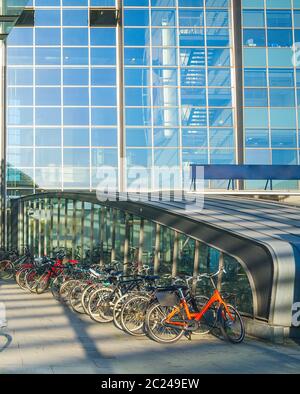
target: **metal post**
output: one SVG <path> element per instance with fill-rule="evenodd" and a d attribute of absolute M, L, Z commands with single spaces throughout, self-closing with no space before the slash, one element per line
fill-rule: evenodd
<path fill-rule="evenodd" d="M 94 204 L 91 204 L 90 219 L 90 263 L 92 263 L 94 244 Z"/>
<path fill-rule="evenodd" d="M 179 235 L 177 231 L 174 231 L 174 238 L 173 253 L 173 257 L 172 272 L 172 276 L 174 279 L 177 275 L 178 267 L 178 249 Z"/>
<path fill-rule="evenodd" d="M 115 260 L 116 260 L 116 251 L 115 247 L 116 239 L 116 213 L 117 215 L 116 209 L 113 209 L 112 212 L 113 219 L 112 228 L 112 239 L 111 256 L 111 262 Z"/>
<path fill-rule="evenodd" d="M 54 212 L 54 208 L 53 203 L 54 203 L 53 199 L 50 198 L 49 200 L 50 206 L 50 213 L 49 211 L 50 216 L 49 241 L 49 251 L 52 252 L 53 248 L 53 238 Z M 57 216 L 57 245 L 59 248 L 59 227 L 60 223 L 59 216 L 59 209 L 60 211 L 59 205 L 60 203 L 60 199 L 58 199 Z"/>
<path fill-rule="evenodd" d="M 223 272 L 224 266 L 224 254 L 222 253 L 220 253 L 219 260 L 219 268 L 220 272 L 218 276 L 218 280 L 217 285 L 218 290 L 221 291 L 222 285 Z"/>
<path fill-rule="evenodd" d="M 157 223 L 156 225 L 155 232 L 155 241 L 154 260 L 154 275 L 157 275 L 159 271 L 160 261 L 159 255 L 160 253 L 160 224 Z"/>
<path fill-rule="evenodd" d="M 37 226 L 37 221 L 35 217 L 37 208 L 37 200 L 34 200 L 33 205 L 33 246 L 34 254 L 38 254 L 36 255 L 40 256 L 38 252 L 40 251 L 36 249 L 36 245 L 37 231 L 38 233 Z"/>
<path fill-rule="evenodd" d="M 72 218 L 72 254 L 72 259 L 76 258 L 75 257 L 76 241 L 76 213 L 77 203 L 74 199 L 72 202 L 73 209 Z"/>
<path fill-rule="evenodd" d="M 129 256 L 129 245 L 130 241 L 129 226 L 129 220 L 130 216 L 126 213 L 125 214 L 125 231 L 124 250 L 124 272 L 125 274 L 128 272 Z"/>
<path fill-rule="evenodd" d="M 45 220 L 44 225 L 44 255 L 48 255 L 48 212 L 49 214 L 48 209 L 49 199 L 47 198 L 45 199 L 44 200 L 44 216 Z"/>
<path fill-rule="evenodd" d="M 65 204 L 64 221 L 64 248 L 67 249 L 67 243 L 68 227 L 68 199 L 65 199 Z"/>
<path fill-rule="evenodd" d="M 0 239 L 1 247 L 6 247 L 6 235 L 7 219 L 6 210 L 7 206 L 6 179 L 6 44 L 4 40 L 0 40 L 0 103 L 0 144 L 0 163 L 1 169 L 0 177 L 1 181 L 0 212 Z"/>
<path fill-rule="evenodd" d="M 38 206 L 38 218 L 37 222 L 38 234 L 38 255 L 41 256 L 42 256 L 42 250 L 41 233 L 41 221 L 42 213 L 41 215 L 42 210 L 41 208 L 42 204 L 42 200 L 40 199 L 37 200 Z"/>
<path fill-rule="evenodd" d="M 28 206 L 28 202 L 25 201 L 24 204 L 24 214 L 23 218 L 24 222 L 24 248 L 25 246 L 27 247 L 29 243 L 28 240 L 28 212 L 27 208 Z"/>
<path fill-rule="evenodd" d="M 80 239 L 81 259 L 82 258 L 83 260 L 84 256 L 84 239 L 85 221 L 85 203 L 83 202 L 81 202 L 81 217 L 80 215 L 81 220 L 81 224 Z"/>
<path fill-rule="evenodd" d="M 140 226 L 139 241 L 138 258 L 138 265 L 140 269 L 143 267 L 143 257 L 144 239 L 144 228 L 145 222 L 144 218 L 141 218 L 140 221 Z"/>
<path fill-rule="evenodd" d="M 192 291 L 195 295 L 196 291 L 197 283 L 197 279 L 199 272 L 199 257 L 200 247 L 200 243 L 197 239 L 195 242 L 195 244 L 194 261 L 193 278 L 193 284 Z"/>
<path fill-rule="evenodd" d="M 17 225 L 18 231 L 18 235 L 17 248 L 19 252 L 21 252 L 23 243 L 24 243 L 23 238 L 24 234 L 23 221 L 23 203 L 20 199 L 18 202 L 18 221 Z"/>
<path fill-rule="evenodd" d="M 103 206 L 101 208 L 101 214 L 100 231 L 100 265 L 101 267 L 104 266 L 104 255 L 103 251 L 104 233 L 104 216 L 106 212 L 106 208 L 107 207 Z"/>
<path fill-rule="evenodd" d="M 234 85 L 235 89 L 235 102 L 234 104 L 236 108 L 235 114 L 236 136 L 236 153 L 237 157 L 236 160 L 238 165 L 244 165 L 244 133 L 243 104 L 243 72 L 242 39 L 242 11 L 241 0 L 231 0 L 232 14 L 232 26 L 233 63 L 235 75 Z M 238 179 L 237 186 L 237 190 L 244 190 L 244 181 Z"/>
<path fill-rule="evenodd" d="M 123 46 L 123 0 L 118 0 L 117 5 L 117 10 L 119 18 L 117 29 L 118 44 L 117 46 L 118 50 L 117 57 L 118 61 L 117 62 L 118 88 L 118 113 L 119 135 L 119 183 L 120 191 L 124 193 L 126 186 L 126 170 L 125 166 L 126 152 L 125 131 L 124 124 L 124 80 L 123 69 L 124 63 Z"/>
<path fill-rule="evenodd" d="M 60 213 L 61 205 L 61 198 L 58 198 L 57 207 L 57 219 L 56 217 L 57 223 L 57 247 L 60 248 L 60 221 L 61 217 Z M 54 217 L 53 213 L 54 211 L 53 200 L 50 201 L 52 201 L 51 205 L 51 209 L 50 228 L 50 234 L 54 233 L 53 232 Z M 53 239 L 51 235 L 50 237 L 51 247 L 51 252 L 53 248 Z"/>

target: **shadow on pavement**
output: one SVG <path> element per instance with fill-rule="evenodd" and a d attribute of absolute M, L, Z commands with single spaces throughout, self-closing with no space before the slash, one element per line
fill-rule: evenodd
<path fill-rule="evenodd" d="M 2 352 L 9 347 L 12 341 L 12 336 L 6 333 L 0 333 L 0 353 Z M 3 344 L 4 341 L 4 346 Z"/>

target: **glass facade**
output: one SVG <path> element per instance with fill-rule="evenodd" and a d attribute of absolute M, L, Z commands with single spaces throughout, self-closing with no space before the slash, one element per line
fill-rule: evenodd
<path fill-rule="evenodd" d="M 243 0 L 243 40 L 244 74 L 244 122 L 245 144 L 245 163 L 250 164 L 299 164 L 299 114 L 298 110 L 299 102 L 299 80 L 300 64 L 298 60 L 300 44 L 300 2 L 296 0 Z M 276 181 L 276 188 L 290 189 L 297 188 L 297 181 L 281 182 Z"/>
<path fill-rule="evenodd" d="M 122 150 L 126 157 L 126 172 L 116 175 L 124 178 L 128 189 L 136 182 L 136 168 L 145 167 L 145 183 L 148 188 L 156 188 L 156 177 L 154 166 L 173 166 L 181 168 L 191 162 L 222 164 L 235 164 L 235 142 L 232 92 L 232 78 L 233 68 L 231 52 L 230 0 L 184 1 L 179 0 L 159 1 L 123 0 L 122 22 L 122 39 L 118 27 L 90 27 L 89 8 L 113 8 L 117 6 L 114 0 L 72 0 L 33 0 L 27 5 L 35 10 L 35 26 L 14 28 L 8 40 L 7 117 L 8 144 L 7 149 L 8 172 L 7 177 L 9 194 L 26 194 L 39 189 L 95 189 L 101 179 L 101 167 L 106 166 L 119 169 Z M 122 133 L 125 146 L 120 146 Z M 120 75 L 124 83 L 120 87 Z M 179 187 L 180 175 L 176 180 Z"/>
<path fill-rule="evenodd" d="M 182 171 L 189 163 L 208 164 L 237 164 L 237 140 L 243 140 L 244 163 L 249 164 L 299 164 L 298 68 L 297 57 L 300 46 L 300 2 L 296 0 L 242 0 L 242 47 L 240 53 L 243 58 L 243 129 L 238 131 L 236 93 L 236 69 L 235 32 L 233 28 L 232 0 L 54 0 L 31 0 L 27 6 L 35 11 L 34 26 L 17 26 L 8 38 L 7 113 L 7 186 L 10 195 L 28 194 L 41 189 L 81 189 L 94 190 L 103 178 L 103 168 L 108 167 L 114 170 L 110 177 L 112 182 L 133 189 L 138 177 L 136 169 L 143 168 L 144 187 L 157 190 L 158 182 L 155 166 L 179 168 L 173 183 L 180 188 L 182 184 Z M 122 25 L 108 26 L 91 22 L 90 10 L 104 10 L 117 9 L 120 3 Z M 297 181 L 287 182 L 274 182 L 274 187 L 291 189 L 299 187 Z M 266 182 L 247 182 L 255 188 L 264 186 Z M 212 182 L 206 186 L 221 187 L 226 183 Z M 237 139 L 237 133 L 243 132 L 243 139 Z"/>

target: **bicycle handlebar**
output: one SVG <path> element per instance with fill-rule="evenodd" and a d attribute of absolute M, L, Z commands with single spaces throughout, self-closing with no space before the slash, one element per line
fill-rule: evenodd
<path fill-rule="evenodd" d="M 210 274 L 206 273 L 198 275 L 198 279 L 204 278 L 208 278 L 209 279 L 213 278 L 217 276 L 222 272 L 225 274 L 227 273 L 225 269 L 223 268 L 224 269 L 219 269 L 216 273 Z"/>

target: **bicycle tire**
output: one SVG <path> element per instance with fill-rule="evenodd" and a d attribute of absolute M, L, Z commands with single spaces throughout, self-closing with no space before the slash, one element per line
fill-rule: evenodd
<path fill-rule="evenodd" d="M 14 274 L 14 267 L 13 263 L 9 260 L 2 260 L 0 263 L 0 279 L 4 280 L 8 280 L 13 278 Z"/>
<path fill-rule="evenodd" d="M 159 343 L 165 344 L 169 344 L 177 342 L 184 334 L 184 330 L 179 328 L 174 327 L 168 327 L 162 322 L 167 316 L 175 307 L 166 307 L 162 306 L 158 303 L 154 303 L 148 310 L 146 316 L 145 323 L 146 321 L 146 328 L 148 336 L 155 341 Z M 159 336 L 159 330 L 162 334 L 164 329 L 165 333 L 170 335 L 170 337 L 165 337 Z M 160 325 L 161 329 L 157 330 Z"/>
<path fill-rule="evenodd" d="M 38 279 L 38 275 L 36 269 L 32 269 L 28 271 L 27 272 L 25 276 L 25 281 L 27 289 L 32 293 L 36 293 L 36 288 Z"/>
<path fill-rule="evenodd" d="M 128 292 L 127 294 L 125 294 L 121 297 L 118 299 L 113 308 L 113 320 L 114 324 L 118 329 L 122 330 L 121 317 L 121 313 L 123 306 L 130 295 Z"/>
<path fill-rule="evenodd" d="M 59 290 L 59 300 L 63 303 L 69 303 L 70 292 L 72 291 L 73 287 L 77 285 L 80 281 L 76 279 L 69 279 L 62 284 Z"/>
<path fill-rule="evenodd" d="M 214 305 L 212 305 L 205 313 L 202 317 L 200 321 L 198 323 L 198 329 L 192 332 L 192 334 L 197 335 L 206 335 L 208 334 L 216 327 L 217 323 L 217 311 Z M 200 312 L 205 305 L 206 305 L 209 300 L 209 298 L 205 296 L 197 295 L 194 298 L 197 308 L 197 312 Z"/>
<path fill-rule="evenodd" d="M 125 303 L 121 311 L 121 325 L 123 330 L 129 334 L 133 336 L 137 336 L 137 337 L 146 335 L 146 327 L 145 322 L 147 311 L 150 305 L 151 301 L 151 297 L 146 295 L 136 295 L 131 297 Z"/>
<path fill-rule="evenodd" d="M 55 278 L 54 279 L 51 284 L 50 288 L 53 298 L 59 301 L 60 299 L 60 295 L 59 290 L 60 292 L 60 287 L 61 287 L 65 280 L 63 277 L 59 276 Z"/>
<path fill-rule="evenodd" d="M 96 289 L 97 288 L 95 284 L 89 284 L 91 285 L 87 285 L 83 291 L 81 300 L 82 306 L 84 310 L 84 311 L 88 316 L 89 314 L 88 308 L 88 304 L 90 297 L 90 296 Z"/>
<path fill-rule="evenodd" d="M 22 290 L 27 290 L 25 278 L 26 278 L 26 273 L 27 275 L 28 268 L 24 268 L 20 270 L 16 273 L 16 281 L 19 286 Z"/>
<path fill-rule="evenodd" d="M 40 276 L 37 282 L 36 289 L 36 293 L 39 294 L 43 294 L 48 288 L 50 284 L 50 277 L 48 272 L 46 272 Z"/>
<path fill-rule="evenodd" d="M 82 293 L 87 284 L 84 283 L 80 283 L 78 284 L 72 288 L 69 299 L 70 305 L 73 311 L 80 314 L 84 314 L 85 312 L 82 305 Z"/>
<path fill-rule="evenodd" d="M 245 330 L 244 323 L 239 312 L 238 312 L 236 308 L 231 305 L 227 304 L 227 307 L 231 316 L 230 317 L 224 305 L 220 305 L 218 312 L 218 320 L 220 329 L 224 339 L 234 344 L 239 344 L 244 340 L 245 336 Z"/>
<path fill-rule="evenodd" d="M 95 321 L 101 323 L 109 323 L 113 321 L 112 311 L 111 304 L 111 297 L 114 292 L 114 290 L 110 288 L 100 288 L 93 292 L 90 297 L 88 306 L 89 316 Z"/>

